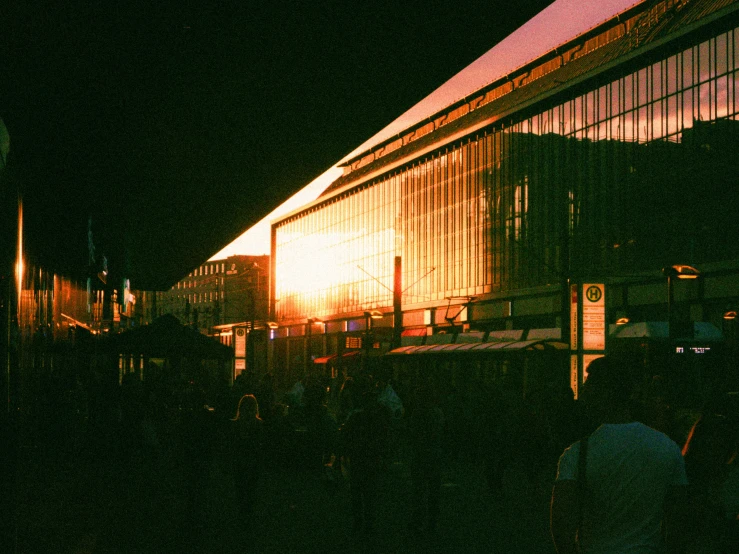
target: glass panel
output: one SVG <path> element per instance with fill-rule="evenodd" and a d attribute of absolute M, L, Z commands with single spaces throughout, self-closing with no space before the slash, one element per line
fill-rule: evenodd
<path fill-rule="evenodd" d="M 627 75 L 623 80 L 624 111 L 628 111 L 633 109 L 634 83 L 635 79 L 633 75 Z"/>
<path fill-rule="evenodd" d="M 586 94 L 585 117 L 585 122 L 586 126 L 591 125 L 596 122 L 596 114 L 595 91 L 591 91 Z"/>
<path fill-rule="evenodd" d="M 636 128 L 634 120 L 635 116 L 635 111 L 630 111 L 625 114 L 623 118 L 623 124 L 621 130 L 622 141 L 624 140 L 632 142 L 637 140 Z"/>
<path fill-rule="evenodd" d="M 694 97 L 694 89 L 692 88 L 684 91 L 683 96 L 683 128 L 692 128 L 695 118 L 694 105 L 693 107 Z"/>
<path fill-rule="evenodd" d="M 678 99 L 676 95 L 673 95 L 667 98 L 667 131 L 668 135 L 672 135 L 676 133 L 679 129 L 678 122 L 679 118 L 678 107 Z"/>
<path fill-rule="evenodd" d="M 726 76 L 722 76 L 717 79 L 716 84 L 716 117 L 721 118 L 727 116 L 729 112 L 728 105 L 728 81 Z"/>
<path fill-rule="evenodd" d="M 677 62 L 677 56 L 672 56 L 667 60 L 666 67 L 666 74 L 667 90 L 667 94 L 674 94 L 677 90 L 678 85 Z"/>
<path fill-rule="evenodd" d="M 608 111 L 607 106 L 609 95 L 608 87 L 604 86 L 599 89 L 598 94 L 598 108 L 597 121 L 604 121 L 608 116 Z"/>
<path fill-rule="evenodd" d="M 710 76 L 709 61 L 710 63 L 709 50 L 709 42 L 707 41 L 700 44 L 698 48 L 698 71 L 699 83 L 706 81 Z"/>
<path fill-rule="evenodd" d="M 572 108 L 574 102 L 570 101 L 565 103 L 562 107 L 562 122 L 561 120 L 562 129 L 561 134 L 566 135 L 570 134 L 572 131 L 571 122 L 572 124 Z"/>
<path fill-rule="evenodd" d="M 698 111 L 698 115 L 697 119 L 701 121 L 708 121 L 711 119 L 710 108 L 710 88 L 708 83 L 705 83 L 699 86 Z"/>
<path fill-rule="evenodd" d="M 652 139 L 659 139 L 665 136 L 664 127 L 663 108 L 662 101 L 657 101 L 652 106 Z"/>
<path fill-rule="evenodd" d="M 621 98 L 620 94 L 621 80 L 611 83 L 610 90 L 611 97 L 610 104 L 610 110 L 609 117 L 620 113 L 622 110 L 620 99 Z"/>
<path fill-rule="evenodd" d="M 694 83 L 693 81 L 694 69 L 693 49 L 691 48 L 683 52 L 682 57 L 682 72 L 683 88 L 691 87 Z"/>
<path fill-rule="evenodd" d="M 583 125 L 583 98 L 579 95 L 574 102 L 574 112 L 573 116 L 574 120 L 574 130 L 582 129 Z"/>
<path fill-rule="evenodd" d="M 638 109 L 637 124 L 637 132 L 638 142 L 647 142 L 649 135 L 648 125 L 649 125 L 647 110 L 647 106 Z"/>
<path fill-rule="evenodd" d="M 658 99 L 662 97 L 662 66 L 661 62 L 656 62 L 658 63 L 653 64 L 651 70 L 651 85 L 652 83 L 651 99 Z"/>
<path fill-rule="evenodd" d="M 648 93 L 648 84 L 647 69 L 643 67 L 637 74 L 637 84 L 638 106 L 642 106 L 646 104 L 649 98 Z"/>
<path fill-rule="evenodd" d="M 722 75 L 726 73 L 728 68 L 727 57 L 727 34 L 721 34 L 716 39 L 716 75 Z"/>

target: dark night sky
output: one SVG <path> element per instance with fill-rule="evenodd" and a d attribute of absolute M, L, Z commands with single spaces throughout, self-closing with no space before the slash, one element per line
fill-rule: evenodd
<path fill-rule="evenodd" d="M 188 0 L 184 1 L 99 3 L 77 0 L 56 3 L 31 0 L 4 9 L 0 26 L 0 113 L 11 136 L 11 155 L 5 180 L 23 188 L 28 252 L 43 265 L 74 275 L 86 269 L 87 219 L 91 214 L 96 247 L 107 255 L 111 271 L 131 276 L 134 288 L 168 287 L 271 211 L 275 207 L 551 3 L 545 0 L 512 3 L 504 0 L 441 2 L 383 0 L 355 3 L 338 0 L 248 2 Z"/>

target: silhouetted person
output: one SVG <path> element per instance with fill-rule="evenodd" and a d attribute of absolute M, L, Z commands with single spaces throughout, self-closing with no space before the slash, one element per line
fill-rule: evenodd
<path fill-rule="evenodd" d="M 308 470 L 320 474 L 336 449 L 338 429 L 336 421 L 326 407 L 327 395 L 326 388 L 321 379 L 308 383 L 304 395 L 304 401 L 305 405 L 303 409 L 305 423 L 307 431 L 307 442 Z"/>
<path fill-rule="evenodd" d="M 354 532 L 364 531 L 371 534 L 374 530 L 375 514 L 380 478 L 388 451 L 389 416 L 387 410 L 377 403 L 376 392 L 369 376 L 361 376 L 357 381 L 355 387 L 359 409 L 350 415 L 342 430 L 343 453 L 348 463 Z"/>
<path fill-rule="evenodd" d="M 260 409 L 261 418 L 266 421 L 272 417 L 274 405 L 276 401 L 275 379 L 272 373 L 265 373 L 262 377 L 257 388 L 255 395 L 257 399 Z"/>
<path fill-rule="evenodd" d="M 123 376 L 120 391 L 121 433 L 122 450 L 124 458 L 133 456 L 135 452 L 141 449 L 143 444 L 143 430 L 148 408 L 148 391 L 135 373 L 128 373 Z"/>
<path fill-rule="evenodd" d="M 235 417 L 231 421 L 232 428 L 230 449 L 231 455 L 230 461 L 234 479 L 239 514 L 247 523 L 252 514 L 260 476 L 262 463 L 263 433 L 263 423 L 259 415 L 259 407 L 255 395 L 247 394 L 240 399 Z"/>
<path fill-rule="evenodd" d="M 216 434 L 216 423 L 214 410 L 207 403 L 206 393 L 201 389 L 194 386 L 185 391 L 181 399 L 180 426 L 180 435 L 184 480 L 186 488 L 185 531 L 197 535 L 204 523 L 204 516 L 205 494 L 214 451 L 214 441 Z"/>
<path fill-rule="evenodd" d="M 347 377 L 341 386 L 339 394 L 337 420 L 339 425 L 343 425 L 347 420 L 350 415 L 354 412 L 358 403 L 356 400 L 356 393 L 354 389 L 355 383 L 353 377 Z"/>
<path fill-rule="evenodd" d="M 505 379 L 501 385 L 495 387 L 492 392 L 486 417 L 490 423 L 486 439 L 487 449 L 485 456 L 485 473 L 489 492 L 495 496 L 500 496 L 503 492 L 503 481 L 506 470 L 518 456 L 522 432 L 522 416 L 523 406 L 519 391 L 511 379 Z"/>
<path fill-rule="evenodd" d="M 435 531 L 438 518 L 443 455 L 442 444 L 444 429 L 444 415 L 434 396 L 434 392 L 428 384 L 421 384 L 416 391 L 416 403 L 409 422 L 409 433 L 411 445 L 412 511 L 411 529 L 418 532 L 422 530 L 431 533 Z"/>
<path fill-rule="evenodd" d="M 694 533 L 686 550 L 690 553 L 717 554 L 736 552 L 739 547 L 739 394 L 723 394 L 710 401 L 690 431 L 683 449 L 689 483 L 689 504 Z"/>
<path fill-rule="evenodd" d="M 570 446 L 561 456 L 551 502 L 551 531 L 558 553 L 582 552 L 637 553 L 658 552 L 663 545 L 663 521 L 671 552 L 681 544 L 676 533 L 675 516 L 684 502 L 687 481 L 683 459 L 678 445 L 664 434 L 633 420 L 630 412 L 632 388 L 629 372 L 614 358 L 604 357 L 593 360 L 588 369 L 588 377 L 582 388 L 581 398 L 594 420 L 601 423 L 593 433 Z M 586 455 L 580 458 L 581 449 Z"/>

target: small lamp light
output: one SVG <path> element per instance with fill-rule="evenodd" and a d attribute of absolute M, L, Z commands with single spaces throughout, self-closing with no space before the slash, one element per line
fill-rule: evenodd
<path fill-rule="evenodd" d="M 678 264 L 669 266 L 662 269 L 663 274 L 666 276 L 684 280 L 695 279 L 699 278 L 701 274 L 699 270 L 691 266 L 682 264 Z"/>

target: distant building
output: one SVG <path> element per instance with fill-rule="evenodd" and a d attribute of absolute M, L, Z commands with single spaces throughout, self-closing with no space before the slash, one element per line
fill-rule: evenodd
<path fill-rule="evenodd" d="M 230 256 L 223 260 L 206 262 L 177 283 L 168 291 L 155 292 L 156 300 L 150 304 L 152 316 L 156 317 L 166 314 L 172 314 L 183 323 L 193 326 L 205 334 L 214 334 L 214 328 L 242 323 L 249 326 L 253 323 L 263 326 L 267 318 L 268 309 L 269 269 L 269 256 L 239 256 Z"/>

